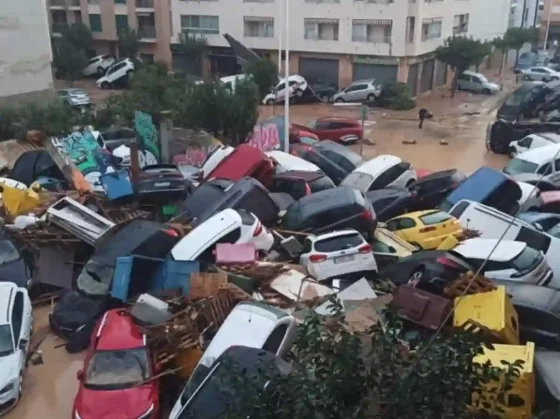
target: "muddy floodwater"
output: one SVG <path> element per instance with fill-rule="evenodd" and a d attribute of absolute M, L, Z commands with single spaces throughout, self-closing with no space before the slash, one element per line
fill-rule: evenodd
<path fill-rule="evenodd" d="M 436 120 L 426 122 L 423 130 L 418 130 L 417 121 L 411 120 L 413 116 L 407 120 L 391 118 L 384 110 L 373 110 L 368 116 L 365 129 L 365 137 L 375 141 L 375 146 L 367 145 L 363 146 L 363 154 L 366 159 L 381 154 L 394 154 L 411 163 L 415 168 L 438 170 L 454 168 L 470 173 L 482 165 L 486 165 L 500 169 L 505 165 L 507 158 L 487 152 L 485 145 L 485 136 L 488 123 L 496 117 L 490 112 L 475 116 L 443 117 L 443 111 L 435 114 Z M 23 397 L 15 408 L 4 417 L 11 419 L 34 419 L 38 418 L 59 419 L 71 418 L 73 400 L 77 390 L 78 382 L 75 375 L 82 365 L 83 354 L 69 355 L 63 347 L 55 348 L 63 342 L 49 333 L 40 347 L 44 364 L 36 365 L 29 365 L 25 375 L 23 387 Z M 358 117 L 359 110 L 334 110 L 329 104 L 292 107 L 292 122 L 303 123 L 319 116 L 338 115 Z M 35 311 L 36 339 L 47 332 L 49 307 L 41 307 Z M 261 112 L 261 118 L 283 113 L 281 107 L 271 107 Z M 417 144 L 403 144 L 403 140 L 415 140 Z M 359 152 L 361 146 L 355 145 L 351 147 Z M 448 145 L 441 145 L 442 139 Z"/>

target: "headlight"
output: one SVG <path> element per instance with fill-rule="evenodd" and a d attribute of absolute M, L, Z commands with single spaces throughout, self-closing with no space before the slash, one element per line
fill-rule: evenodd
<path fill-rule="evenodd" d="M 152 413 L 154 409 L 154 404 L 152 404 L 148 410 L 137 419 L 146 419 L 150 418 Z"/>
<path fill-rule="evenodd" d="M 0 394 L 6 393 L 12 390 L 15 386 L 15 380 L 12 380 L 0 390 Z"/>

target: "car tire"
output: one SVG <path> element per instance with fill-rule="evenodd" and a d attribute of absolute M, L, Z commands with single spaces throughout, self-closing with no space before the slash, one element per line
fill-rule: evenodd
<path fill-rule="evenodd" d="M 335 103 L 344 103 L 345 101 L 344 99 L 339 97 L 339 99 L 338 97 L 335 101 Z"/>
<path fill-rule="evenodd" d="M 484 89 L 483 88 L 482 93 L 486 95 L 491 95 L 492 93 L 490 89 Z"/>
<path fill-rule="evenodd" d="M 275 104 L 275 100 L 273 99 L 268 99 L 266 103 L 267 105 L 272 106 Z"/>
<path fill-rule="evenodd" d="M 405 186 L 407 188 L 409 188 L 415 181 L 414 179 L 410 179 L 409 182 L 408 180 Z"/>
<path fill-rule="evenodd" d="M 529 75 L 525 75 L 520 78 L 524 81 L 531 81 L 531 77 Z"/>
<path fill-rule="evenodd" d="M 304 92 L 302 91 L 304 90 L 298 89 L 297 89 L 294 94 L 296 97 L 300 98 L 302 97 Z"/>
<path fill-rule="evenodd" d="M 329 96 L 327 95 L 322 95 L 320 99 L 321 99 L 322 102 L 327 103 L 329 102 Z"/>
<path fill-rule="evenodd" d="M 367 101 L 367 102 L 371 103 L 375 102 L 376 97 L 375 96 L 374 94 L 369 94 L 366 99 Z"/>
<path fill-rule="evenodd" d="M 103 67 L 99 66 L 96 71 L 97 71 L 97 74 L 101 76 L 104 74 L 104 70 Z"/>
<path fill-rule="evenodd" d="M 408 283 L 410 283 L 414 281 L 419 282 L 423 279 L 424 273 L 424 267 L 421 267 L 417 268 L 412 272 L 411 273 L 408 280 Z"/>
<path fill-rule="evenodd" d="M 134 74 L 134 71 L 133 70 L 129 70 L 126 72 L 126 76 L 129 81 L 133 76 Z"/>
<path fill-rule="evenodd" d="M 110 89 L 111 86 L 109 82 L 103 82 L 100 87 L 102 88 L 100 89 L 106 90 Z"/>

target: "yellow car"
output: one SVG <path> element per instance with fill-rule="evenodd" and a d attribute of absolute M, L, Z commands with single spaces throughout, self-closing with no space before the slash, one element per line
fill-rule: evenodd
<path fill-rule="evenodd" d="M 461 226 L 456 218 L 442 211 L 436 210 L 427 210 L 414 212 L 393 218 L 386 223 L 387 229 L 393 232 L 397 235 L 411 244 L 425 250 L 431 250 L 435 249 L 451 235 L 458 237 L 462 232 Z"/>

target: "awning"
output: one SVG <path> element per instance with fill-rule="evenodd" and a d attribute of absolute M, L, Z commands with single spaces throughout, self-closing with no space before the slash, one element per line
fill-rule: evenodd
<path fill-rule="evenodd" d="M 272 17 L 251 16 L 245 16 L 244 19 L 244 21 L 255 22 L 270 22 L 270 23 L 274 22 L 274 18 Z"/>
<path fill-rule="evenodd" d="M 356 20 L 352 20 L 353 24 L 362 25 L 366 25 L 385 26 L 392 26 L 393 22 L 392 20 L 386 19 L 360 19 Z"/>
<path fill-rule="evenodd" d="M 442 22 L 443 18 L 441 17 L 437 17 L 435 18 L 427 19 L 423 19 L 422 23 L 425 24 L 433 23 Z"/>
<path fill-rule="evenodd" d="M 338 19 L 315 18 L 311 18 L 307 19 L 307 18 L 303 20 L 305 24 L 338 24 Z"/>

